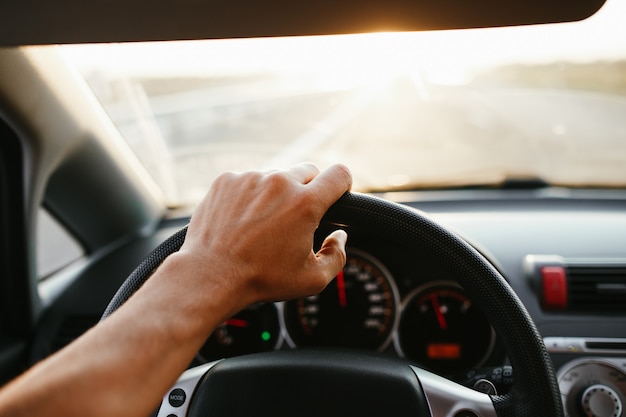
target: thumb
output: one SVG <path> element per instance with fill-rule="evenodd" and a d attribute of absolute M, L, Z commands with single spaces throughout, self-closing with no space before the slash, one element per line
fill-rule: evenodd
<path fill-rule="evenodd" d="M 323 272 L 329 283 L 342 269 L 346 262 L 346 254 L 345 247 L 347 240 L 347 233 L 343 230 L 337 230 L 327 236 L 316 256 Z"/>

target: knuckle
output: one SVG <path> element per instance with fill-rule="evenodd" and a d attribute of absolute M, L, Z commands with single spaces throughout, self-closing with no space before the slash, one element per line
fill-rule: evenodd
<path fill-rule="evenodd" d="M 229 171 L 230 172 L 225 172 L 221 174 L 214 180 L 213 184 L 218 187 L 223 186 L 229 184 L 235 180 L 238 176 L 239 174 Z"/>
<path fill-rule="evenodd" d="M 273 191 L 280 192 L 288 189 L 289 185 L 289 178 L 282 172 L 273 172 L 266 175 L 264 179 L 264 186 L 268 189 Z"/>

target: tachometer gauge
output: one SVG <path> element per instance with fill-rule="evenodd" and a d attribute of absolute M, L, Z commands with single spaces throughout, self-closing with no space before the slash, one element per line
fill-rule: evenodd
<path fill-rule="evenodd" d="M 495 333 L 484 315 L 465 294 L 459 286 L 452 282 L 435 282 L 418 288 L 406 297 L 396 342 L 398 350 L 407 358 L 416 361 L 419 365 L 436 373 L 447 374 L 462 372 L 471 368 L 481 366 L 494 349 Z"/>
<path fill-rule="evenodd" d="M 199 355 L 205 361 L 209 361 L 229 357 L 272 350 L 278 347 L 281 340 L 279 319 L 276 306 L 272 303 L 260 303 L 248 307 L 218 326 L 200 350 Z"/>
<path fill-rule="evenodd" d="M 347 252 L 347 263 L 340 273 L 320 295 L 285 302 L 284 314 L 285 322 L 288 333 L 287 340 L 292 346 L 317 346 L 374 349 L 382 350 L 388 345 L 397 322 L 398 290 L 389 272 L 378 260 L 364 252 L 353 250 Z"/>

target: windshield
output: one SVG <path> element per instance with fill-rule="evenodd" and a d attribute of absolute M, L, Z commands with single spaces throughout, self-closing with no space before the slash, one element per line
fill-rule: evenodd
<path fill-rule="evenodd" d="M 625 1 L 609 0 L 600 12 L 584 22 L 526 27 L 411 33 L 387 33 L 336 36 L 65 46 L 61 49 L 70 64 L 80 72 L 130 146 L 173 205 L 190 204 L 202 197 L 215 177 L 222 171 L 281 168 L 306 160 L 324 167 L 338 161 L 347 164 L 354 174 L 356 191 L 496 185 L 512 180 L 532 181 L 570 187 L 626 187 L 626 34 L 622 17 L 626 15 Z"/>

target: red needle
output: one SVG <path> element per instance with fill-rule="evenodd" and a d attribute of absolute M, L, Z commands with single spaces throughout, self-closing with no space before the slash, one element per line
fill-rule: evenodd
<path fill-rule="evenodd" d="M 344 273 L 342 269 L 336 277 L 337 281 L 337 287 L 338 291 L 339 303 L 341 307 L 346 307 L 347 305 L 347 301 L 345 288 Z"/>
<path fill-rule="evenodd" d="M 248 326 L 248 322 L 245 320 L 234 318 L 230 318 L 232 319 L 228 319 L 225 323 L 225 325 L 230 326 L 242 328 L 246 328 Z"/>
<path fill-rule="evenodd" d="M 447 323 L 443 314 L 437 297 L 435 293 L 432 293 L 430 297 L 439 325 L 440 329 L 445 330 L 447 329 Z"/>

